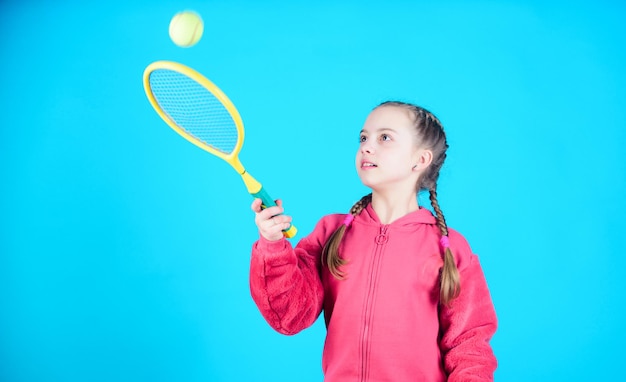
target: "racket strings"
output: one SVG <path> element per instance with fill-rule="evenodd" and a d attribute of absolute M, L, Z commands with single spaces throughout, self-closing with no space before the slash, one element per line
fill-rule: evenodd
<path fill-rule="evenodd" d="M 161 69 L 151 72 L 149 80 L 152 93 L 163 112 L 179 127 L 196 139 L 209 146 L 226 154 L 231 154 L 236 146 L 238 138 L 238 131 L 234 121 L 229 112 L 223 105 L 218 98 L 203 86 L 189 77 L 178 72 L 166 69 Z"/>

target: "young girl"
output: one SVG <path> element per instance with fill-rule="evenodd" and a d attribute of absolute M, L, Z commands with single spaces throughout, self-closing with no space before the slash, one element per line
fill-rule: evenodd
<path fill-rule="evenodd" d="M 283 213 L 282 204 L 262 210 L 259 198 L 252 205 L 261 238 L 253 245 L 250 274 L 251 294 L 260 311 L 269 324 L 280 333 L 292 335 L 312 325 L 323 310 L 327 331 L 322 362 L 325 381 L 492 381 L 497 363 L 489 343 L 497 325 L 496 315 L 479 261 L 461 235 L 447 226 L 437 200 L 437 181 L 448 147 L 442 125 L 432 113 L 418 106 L 399 102 L 384 102 L 370 113 L 360 134 L 360 146 L 356 155 L 356 168 L 361 181 L 373 191 L 352 206 L 349 214 L 335 214 L 323 217 L 310 235 L 300 240 L 294 249 L 281 232 L 288 228 L 291 218 Z M 418 190 L 428 190 L 435 215 L 417 204 Z"/>

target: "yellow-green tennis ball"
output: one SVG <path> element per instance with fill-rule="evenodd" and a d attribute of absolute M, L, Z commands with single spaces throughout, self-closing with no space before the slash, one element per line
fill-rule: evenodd
<path fill-rule="evenodd" d="M 196 12 L 190 11 L 181 11 L 172 17 L 169 27 L 169 33 L 170 37 L 175 44 L 181 47 L 190 47 L 196 44 L 202 36 L 203 32 L 203 22 L 200 16 Z"/>

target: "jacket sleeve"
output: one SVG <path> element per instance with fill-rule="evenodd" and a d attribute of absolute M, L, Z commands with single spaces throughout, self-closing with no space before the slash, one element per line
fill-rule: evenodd
<path fill-rule="evenodd" d="M 321 254 L 323 247 L 323 241 L 316 238 L 319 236 L 315 230 L 312 234 L 302 239 L 295 248 L 285 239 L 273 242 L 267 241 L 262 237 L 253 245 L 250 272 L 250 287 L 252 297 L 261 313 L 270 326 L 282 334 L 293 335 L 310 326 L 315 322 L 322 310 L 324 292 L 320 276 L 321 262 Z"/>
<path fill-rule="evenodd" d="M 442 306 L 440 310 L 440 321 L 442 333 L 440 345 L 444 360 L 444 364 L 448 377 L 448 382 L 493 381 L 493 374 L 498 364 L 489 342 L 497 327 L 497 320 L 494 308 L 485 278 L 476 255 L 472 254 L 465 257 L 463 267 L 459 268 L 461 289 L 460 295 L 447 307 Z"/>

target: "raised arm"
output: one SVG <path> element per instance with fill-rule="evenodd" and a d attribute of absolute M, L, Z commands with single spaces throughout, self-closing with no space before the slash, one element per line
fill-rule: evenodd
<path fill-rule="evenodd" d="M 293 335 L 312 325 L 322 311 L 324 292 L 320 277 L 321 255 L 325 238 L 322 225 L 318 225 L 312 234 L 302 239 L 295 248 L 281 234 L 282 225 L 291 220 L 288 216 L 276 214 L 282 213 L 282 203 L 262 211 L 259 204 L 256 200 L 251 207 L 257 214 L 255 220 L 260 232 L 260 239 L 253 244 L 250 271 L 250 287 L 252 297 L 264 318 L 278 332 L 288 335 Z"/>
<path fill-rule="evenodd" d="M 318 259 L 321 251 L 306 243 L 304 238 L 294 250 L 286 238 L 271 243 L 262 237 L 253 245 L 250 274 L 250 285 L 252 297 L 264 318 L 278 332 L 288 335 L 293 335 L 312 325 L 321 313 L 324 293 L 319 273 L 319 263 Z"/>

